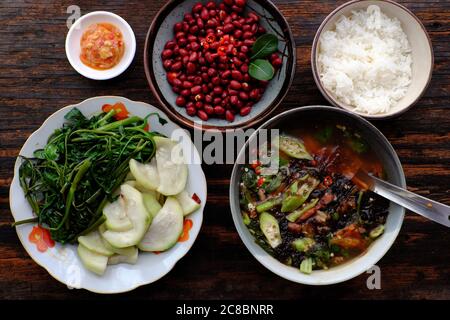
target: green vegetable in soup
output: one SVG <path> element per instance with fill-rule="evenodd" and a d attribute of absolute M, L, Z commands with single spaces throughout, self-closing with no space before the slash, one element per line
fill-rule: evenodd
<path fill-rule="evenodd" d="M 313 262 L 312 258 L 307 258 L 303 260 L 300 266 L 300 270 L 302 273 L 309 274 L 312 272 Z"/>
<path fill-rule="evenodd" d="M 260 227 L 267 240 L 267 241 L 272 248 L 274 248 L 281 244 L 282 241 L 281 236 L 280 230 L 278 222 L 275 217 L 274 217 L 270 214 L 266 212 L 263 212 L 260 216 Z"/>
<path fill-rule="evenodd" d="M 317 204 L 318 200 L 319 199 L 314 199 L 309 202 L 305 204 L 300 208 L 298 210 L 294 211 L 285 218 L 291 222 L 295 222 L 298 219 L 307 211 L 311 209 Z"/>
<path fill-rule="evenodd" d="M 287 155 L 294 158 L 299 159 L 311 160 L 313 159 L 311 155 L 307 152 L 303 143 L 299 140 L 295 138 L 286 136 L 279 136 L 275 143 L 276 146 L 283 152 Z"/>
<path fill-rule="evenodd" d="M 314 239 L 305 237 L 306 238 L 300 238 L 293 241 L 292 244 L 293 246 L 297 251 L 304 252 L 308 251 L 315 243 Z"/>
<path fill-rule="evenodd" d="M 283 198 L 282 196 L 280 196 L 273 198 L 269 198 L 258 205 L 256 206 L 256 210 L 258 213 L 262 213 L 263 212 L 268 211 L 277 206 L 281 205 Z"/>
<path fill-rule="evenodd" d="M 324 144 L 328 142 L 331 138 L 333 135 L 333 127 L 331 126 L 326 126 L 326 127 L 315 135 L 316 139 L 321 143 Z"/>
<path fill-rule="evenodd" d="M 319 181 L 313 178 L 309 178 L 306 183 L 304 183 L 299 189 L 298 186 L 299 181 L 303 181 L 304 178 L 301 178 L 300 180 L 293 183 L 290 188 L 291 195 L 287 196 L 282 202 L 281 212 L 290 212 L 300 207 L 308 198 L 312 191 L 316 188 L 319 183 Z"/>
<path fill-rule="evenodd" d="M 256 186 L 257 181 L 257 177 L 256 173 L 252 170 L 248 168 L 245 168 L 243 173 L 242 176 L 242 181 L 246 187 L 250 189 L 254 189 Z"/>
<path fill-rule="evenodd" d="M 375 239 L 382 235 L 384 233 L 384 229 L 385 229 L 384 225 L 380 225 L 371 230 L 369 234 L 370 238 Z"/>

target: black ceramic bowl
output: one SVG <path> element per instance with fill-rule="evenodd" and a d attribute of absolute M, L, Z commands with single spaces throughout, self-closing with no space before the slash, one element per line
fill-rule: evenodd
<path fill-rule="evenodd" d="M 294 77 L 295 72 L 296 56 L 295 45 L 292 32 L 286 20 L 274 4 L 267 0 L 248 0 L 245 8 L 244 13 L 252 11 L 257 13 L 261 17 L 260 23 L 268 32 L 276 35 L 279 39 L 279 51 L 283 53 L 283 65 L 268 86 L 261 100 L 254 105 L 249 115 L 241 117 L 237 115 L 233 123 L 219 118 L 211 118 L 206 122 L 202 123 L 204 129 L 215 129 L 222 130 L 234 128 L 243 128 L 250 127 L 267 118 L 276 108 L 286 95 Z M 167 73 L 162 64 L 161 53 L 166 42 L 174 38 L 173 26 L 177 22 L 182 21 L 185 13 L 191 12 L 192 8 L 199 0 L 171 0 L 161 9 L 154 19 L 147 34 L 144 51 L 144 65 L 146 75 L 150 88 L 164 110 L 171 118 L 181 124 L 191 128 L 200 122 L 200 118 L 187 115 L 185 108 L 179 107 L 175 104 L 176 96 L 166 78 Z M 204 4 L 208 1 L 200 1 Z"/>

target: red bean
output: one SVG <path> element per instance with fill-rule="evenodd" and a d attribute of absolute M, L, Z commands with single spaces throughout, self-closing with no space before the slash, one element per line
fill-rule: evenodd
<path fill-rule="evenodd" d="M 196 62 L 198 59 L 198 53 L 196 52 L 192 52 L 189 57 L 189 61 L 192 62 Z"/>
<path fill-rule="evenodd" d="M 218 24 L 216 20 L 217 19 L 212 18 L 212 19 L 207 20 L 206 25 L 207 27 L 212 28 L 216 28 Z"/>
<path fill-rule="evenodd" d="M 223 115 L 225 113 L 225 109 L 221 106 L 215 106 L 214 109 L 214 113 L 218 115 Z"/>
<path fill-rule="evenodd" d="M 198 110 L 197 113 L 198 116 L 201 120 L 206 121 L 207 121 L 209 117 L 208 116 L 205 111 L 201 110 Z"/>
<path fill-rule="evenodd" d="M 242 89 L 245 91 L 249 91 L 251 89 L 249 84 L 247 82 L 243 82 L 242 85 Z"/>
<path fill-rule="evenodd" d="M 231 80 L 230 84 L 230 88 L 236 90 L 242 89 L 241 88 L 241 83 L 235 80 Z"/>
<path fill-rule="evenodd" d="M 181 87 L 182 85 L 182 81 L 178 79 L 173 79 L 172 83 L 174 87 Z"/>
<path fill-rule="evenodd" d="M 225 24 L 223 28 L 223 31 L 228 34 L 229 33 L 231 33 L 234 29 L 234 25 L 230 23 L 226 24 Z"/>
<path fill-rule="evenodd" d="M 203 80 L 201 76 L 196 76 L 193 81 L 194 83 L 194 85 L 201 85 L 203 82 Z"/>
<path fill-rule="evenodd" d="M 256 100 L 259 95 L 259 89 L 255 89 L 251 90 L 249 94 L 249 98 L 253 100 Z"/>
<path fill-rule="evenodd" d="M 228 109 L 225 113 L 225 117 L 227 121 L 232 122 L 234 121 L 235 117 L 233 113 L 229 110 Z"/>
<path fill-rule="evenodd" d="M 201 101 L 197 101 L 195 104 L 195 108 L 197 109 L 201 109 L 205 106 L 204 105 Z"/>
<path fill-rule="evenodd" d="M 164 48 L 167 49 L 173 50 L 175 48 L 176 44 L 176 42 L 172 40 L 171 40 L 166 43 Z"/>
<path fill-rule="evenodd" d="M 235 56 L 232 60 L 234 65 L 237 67 L 239 67 L 243 64 L 241 60 L 240 60 L 236 57 Z"/>
<path fill-rule="evenodd" d="M 242 37 L 243 33 L 241 30 L 235 30 L 234 33 L 234 37 L 239 39 L 240 38 Z"/>
<path fill-rule="evenodd" d="M 187 89 L 193 88 L 191 87 L 193 86 L 192 82 L 188 81 L 183 81 L 183 87 Z"/>
<path fill-rule="evenodd" d="M 189 97 L 191 95 L 191 91 L 188 89 L 183 89 L 180 93 L 181 95 L 185 97 Z"/>
<path fill-rule="evenodd" d="M 236 5 L 232 5 L 234 6 L 231 6 L 231 9 L 235 12 L 239 12 L 239 13 L 243 11 L 243 8 Z"/>
<path fill-rule="evenodd" d="M 186 69 L 188 73 L 193 74 L 196 70 L 196 65 L 194 63 L 190 62 L 188 62 L 186 66 Z"/>
<path fill-rule="evenodd" d="M 197 34 L 199 31 L 199 27 L 196 25 L 194 25 L 189 28 L 189 32 L 192 34 Z"/>
<path fill-rule="evenodd" d="M 231 89 L 232 88 L 228 88 L 228 94 L 231 96 L 237 96 L 239 95 L 239 91 Z"/>
<path fill-rule="evenodd" d="M 191 116 L 195 116 L 197 112 L 195 108 L 196 107 L 188 107 L 190 108 L 186 108 L 186 110 L 187 114 Z"/>
<path fill-rule="evenodd" d="M 175 33 L 183 30 L 183 24 L 180 22 L 179 22 L 175 24 L 174 27 L 174 31 Z"/>
<path fill-rule="evenodd" d="M 243 77 L 243 76 L 241 72 L 237 70 L 232 70 L 231 72 L 231 76 L 234 80 L 241 81 L 242 81 Z"/>
<path fill-rule="evenodd" d="M 201 2 L 197 3 L 196 3 L 192 9 L 193 14 L 194 13 L 198 13 L 202 10 L 203 6 Z"/>
<path fill-rule="evenodd" d="M 209 18 L 209 13 L 208 9 L 204 7 L 201 11 L 200 14 L 200 18 L 204 21 L 208 20 Z"/>
<path fill-rule="evenodd" d="M 230 97 L 230 103 L 233 105 L 237 105 L 239 100 L 239 99 L 238 97 L 233 95 L 233 96 Z"/>
<path fill-rule="evenodd" d="M 204 95 L 202 93 L 198 93 L 200 94 L 195 95 L 194 100 L 197 101 L 203 101 L 204 99 Z M 201 90 L 201 85 L 200 88 Z"/>
<path fill-rule="evenodd" d="M 242 91 L 239 93 L 239 98 L 242 100 L 246 100 L 244 101 L 248 100 L 249 97 L 247 93 Z"/>
<path fill-rule="evenodd" d="M 166 50 L 163 50 L 161 55 L 163 59 L 168 59 L 172 57 L 173 53 L 173 51 L 169 49 L 164 49 Z"/>
<path fill-rule="evenodd" d="M 278 58 L 274 60 L 273 59 L 272 64 L 274 68 L 278 68 L 282 66 L 282 62 L 281 58 Z"/>
<path fill-rule="evenodd" d="M 205 102 L 210 103 L 214 102 L 213 101 L 213 97 L 212 96 L 208 94 L 209 95 L 205 95 Z"/>
<path fill-rule="evenodd" d="M 210 11 L 211 10 L 216 8 L 216 5 L 214 1 L 209 1 L 206 5 L 206 9 L 207 7 Z"/>
<path fill-rule="evenodd" d="M 245 116 L 249 114 L 252 108 L 250 107 L 246 107 L 248 106 L 244 107 L 241 109 L 240 109 L 239 113 L 241 116 Z"/>
<path fill-rule="evenodd" d="M 253 21 L 258 22 L 260 18 L 258 15 L 252 12 L 249 12 L 248 15 L 248 17 L 253 19 Z"/>
<path fill-rule="evenodd" d="M 227 20 L 228 14 L 225 12 L 227 11 L 221 10 L 219 12 L 219 19 L 223 21 L 225 21 L 226 18 Z"/>
<path fill-rule="evenodd" d="M 171 69 L 173 71 L 178 71 L 182 68 L 182 64 L 179 60 L 178 62 L 173 63 Z"/>
<path fill-rule="evenodd" d="M 187 56 L 183 56 L 181 62 L 182 60 L 183 65 L 187 65 L 187 64 L 189 61 L 189 56 L 185 55 Z"/>
<path fill-rule="evenodd" d="M 209 68 L 207 73 L 209 77 L 212 77 L 210 78 L 217 76 L 217 71 L 213 68 Z"/>
<path fill-rule="evenodd" d="M 231 72 L 230 70 L 226 70 L 222 72 L 221 75 L 222 78 L 225 79 L 229 78 L 231 76 Z"/>
<path fill-rule="evenodd" d="M 214 77 L 213 79 L 212 77 L 211 83 L 215 85 L 219 85 L 221 83 L 221 79 L 218 77 Z"/>
<path fill-rule="evenodd" d="M 253 46 L 254 42 L 254 40 L 248 39 L 244 37 L 244 43 L 243 41 L 244 45 L 245 45 L 249 47 Z"/>
<path fill-rule="evenodd" d="M 205 105 L 204 109 L 207 114 L 210 115 L 214 114 L 214 108 L 210 105 Z"/>
<path fill-rule="evenodd" d="M 222 87 L 218 86 L 214 87 L 213 91 L 215 95 L 221 95 L 223 91 Z"/>
<path fill-rule="evenodd" d="M 272 63 L 272 61 L 279 58 L 278 54 L 276 53 L 272 53 L 269 58 L 269 59 Z"/>
<path fill-rule="evenodd" d="M 184 107 L 186 104 L 186 99 L 182 96 L 178 96 L 176 99 L 176 104 L 181 107 Z"/>
<path fill-rule="evenodd" d="M 191 88 L 191 94 L 193 95 L 197 95 L 201 93 L 202 89 L 200 85 L 198 85 Z"/>
<path fill-rule="evenodd" d="M 194 51 L 198 51 L 200 49 L 200 45 L 196 42 L 191 42 L 191 49 Z"/>
<path fill-rule="evenodd" d="M 204 23 L 202 19 L 203 18 L 197 18 L 197 25 L 200 30 L 204 29 Z"/>
<path fill-rule="evenodd" d="M 240 68 L 241 72 L 245 74 L 248 72 L 248 66 L 247 64 L 243 64 Z"/>
<path fill-rule="evenodd" d="M 243 38 L 247 40 L 248 39 L 252 38 L 253 36 L 253 34 L 249 31 L 245 31 L 243 34 Z"/>
<path fill-rule="evenodd" d="M 232 6 L 234 4 L 234 0 L 225 0 L 223 1 L 224 3 L 225 4 L 229 6 Z"/>
<path fill-rule="evenodd" d="M 217 97 L 213 99 L 212 103 L 216 105 L 220 104 L 222 100 L 222 98 L 218 97 Z"/>
<path fill-rule="evenodd" d="M 179 47 L 185 47 L 187 44 L 187 39 L 185 38 L 179 38 L 178 40 L 177 38 L 177 43 Z"/>
<path fill-rule="evenodd" d="M 173 61 L 169 59 L 163 61 L 163 66 L 165 70 L 170 70 L 172 65 Z"/>

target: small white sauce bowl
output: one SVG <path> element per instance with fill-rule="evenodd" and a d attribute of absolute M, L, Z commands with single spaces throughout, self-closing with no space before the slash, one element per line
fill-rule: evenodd
<path fill-rule="evenodd" d="M 66 37 L 65 48 L 66 54 L 70 64 L 80 74 L 88 78 L 96 80 L 105 80 L 113 78 L 124 72 L 129 66 L 134 58 L 136 50 L 136 41 L 134 33 L 129 24 L 121 17 L 113 13 L 104 11 L 93 11 L 79 18 L 71 27 Z M 87 28 L 94 23 L 110 23 L 116 26 L 122 33 L 125 46 L 124 54 L 119 63 L 110 69 L 104 70 L 99 70 L 89 67 L 82 62 L 80 58 L 81 49 L 80 42 L 82 35 Z"/>

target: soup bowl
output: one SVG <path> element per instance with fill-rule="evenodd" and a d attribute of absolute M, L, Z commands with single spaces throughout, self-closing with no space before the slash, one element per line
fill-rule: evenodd
<path fill-rule="evenodd" d="M 391 202 L 388 209 L 389 213 L 386 221 L 384 234 L 373 242 L 365 252 L 342 264 L 326 270 L 315 270 L 310 274 L 303 274 L 296 268 L 284 264 L 270 255 L 259 246 L 243 221 L 239 200 L 239 186 L 241 179 L 242 168 L 251 147 L 263 129 L 278 129 L 289 132 L 289 129 L 294 129 L 301 121 L 317 119 L 331 121 L 348 127 L 361 135 L 379 159 L 386 175 L 387 181 L 400 187 L 406 188 L 406 182 L 401 164 L 395 151 L 389 142 L 378 129 L 366 120 L 359 116 L 344 110 L 333 107 L 323 106 L 307 106 L 289 110 L 278 115 L 265 123 L 252 134 L 245 145 L 240 151 L 234 166 L 230 182 L 230 205 L 234 223 L 239 234 L 246 247 L 259 262 L 272 272 L 288 280 L 299 283 L 311 285 L 327 285 L 342 282 L 355 277 L 366 271 L 376 264 L 386 253 L 394 242 L 401 228 L 405 209 Z"/>

